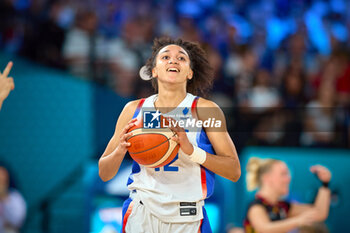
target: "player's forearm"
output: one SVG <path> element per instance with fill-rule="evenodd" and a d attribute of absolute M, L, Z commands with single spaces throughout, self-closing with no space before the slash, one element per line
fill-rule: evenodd
<path fill-rule="evenodd" d="M 239 160 L 234 158 L 235 157 L 228 156 L 214 155 L 207 153 L 206 161 L 203 164 L 206 168 L 219 175 L 232 181 L 237 182 L 241 175 L 241 170 Z"/>
<path fill-rule="evenodd" d="M 324 187 L 320 187 L 314 204 L 314 208 L 318 209 L 317 210 L 318 216 L 317 214 L 318 219 L 316 220 L 320 221 L 323 221 L 327 219 L 329 211 L 330 203 L 331 193 L 330 189 Z"/>
<path fill-rule="evenodd" d="M 102 180 L 106 182 L 107 181 L 113 178 L 117 173 L 124 158 L 125 154 L 125 152 L 123 152 L 118 149 L 115 149 L 111 154 L 101 157 L 99 161 L 99 175 Z"/>
<path fill-rule="evenodd" d="M 290 231 L 299 227 L 298 220 L 298 219 L 294 217 L 295 218 L 290 218 L 283 220 L 276 221 L 272 221 L 259 228 L 256 228 L 257 232 L 262 233 L 286 233 Z"/>

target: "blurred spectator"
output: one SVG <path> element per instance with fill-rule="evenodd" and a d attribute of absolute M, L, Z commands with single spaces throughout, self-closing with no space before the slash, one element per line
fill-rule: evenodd
<path fill-rule="evenodd" d="M 241 106 L 246 99 L 249 91 L 253 87 L 254 77 L 256 71 L 258 60 L 257 56 L 247 46 L 243 46 L 231 51 L 225 65 L 225 72 L 228 77 L 229 78 L 233 79 L 235 91 L 234 94 L 238 105 Z"/>
<path fill-rule="evenodd" d="M 290 67 L 285 70 L 282 80 L 281 90 L 283 106 L 287 108 L 291 108 L 302 107 L 306 104 L 307 99 L 306 92 L 306 77 L 303 71 L 298 69 L 293 69 L 293 67 Z"/>
<path fill-rule="evenodd" d="M 0 1 L 0 48 L 7 52 L 16 53 L 20 50 L 22 42 L 23 33 L 23 29 L 21 21 L 21 17 L 18 17 L 17 13 L 15 6 L 15 2 L 11 0 Z"/>
<path fill-rule="evenodd" d="M 312 84 L 317 97 L 324 99 L 328 96 L 330 104 L 328 107 L 328 121 L 331 125 L 321 131 L 330 130 L 332 131 L 327 131 L 329 136 L 331 136 L 328 142 L 321 142 L 322 145 L 341 146 L 349 146 L 348 140 L 349 134 L 346 129 L 348 128 L 349 123 L 347 117 L 349 113 L 350 99 L 350 79 L 349 70 L 350 65 L 349 60 L 349 56 L 347 50 L 338 50 L 333 52 L 329 59 L 325 61 L 322 69 L 320 70 L 318 75 L 314 77 L 311 84 Z M 323 100 L 324 103 L 327 100 Z M 323 114 L 318 118 L 321 118 Z"/>
<path fill-rule="evenodd" d="M 234 102 L 232 97 L 233 85 L 232 80 L 227 78 L 224 74 L 223 69 L 223 60 L 219 53 L 219 51 L 209 44 L 205 42 L 202 46 L 206 53 L 207 53 L 208 61 L 212 69 L 213 75 L 214 73 L 213 87 L 210 95 L 207 97 L 219 105 L 222 109 L 227 119 L 233 119 L 233 106 Z M 232 131 L 234 127 L 234 120 L 227 121 L 227 127 L 229 131 Z"/>
<path fill-rule="evenodd" d="M 286 47 L 281 49 L 277 50 L 273 57 L 274 59 L 273 70 L 273 74 L 275 78 L 274 82 L 276 85 L 280 85 L 284 74 L 288 68 L 293 70 L 295 72 L 304 73 L 306 77 L 311 76 L 316 74 L 320 67 L 319 61 L 319 57 L 311 50 L 307 48 L 307 36 L 304 32 L 299 32 L 286 39 Z"/>
<path fill-rule="evenodd" d="M 283 120 L 279 114 L 278 109 L 281 105 L 280 95 L 277 88 L 271 85 L 271 75 L 269 71 L 265 69 L 261 69 L 256 72 L 253 82 L 252 88 L 248 89 L 245 97 L 239 103 L 239 109 L 240 121 L 238 124 L 242 127 L 244 131 L 248 131 L 251 135 L 248 136 L 249 143 L 261 145 L 273 145 L 279 143 L 283 135 L 282 126 L 283 128 Z"/>
<path fill-rule="evenodd" d="M 303 114 L 305 109 L 304 107 L 307 102 L 307 98 L 306 91 L 307 91 L 306 78 L 304 72 L 301 70 L 290 67 L 285 72 L 282 79 L 281 91 L 282 99 L 282 108 L 279 114 L 283 117 L 283 127 L 281 130 L 284 134 L 282 139 L 281 144 L 285 146 L 300 146 L 300 137 L 303 127 Z"/>
<path fill-rule="evenodd" d="M 337 102 L 339 106 L 341 106 L 345 107 L 350 106 L 350 66 L 349 51 L 340 51 L 336 53 L 337 61 L 338 67 L 337 65 L 336 76 L 336 81 Z"/>
<path fill-rule="evenodd" d="M 151 39 L 149 35 L 152 34 L 153 28 L 149 23 L 145 23 L 145 19 L 141 18 L 134 18 L 125 23 L 122 28 L 121 37 L 110 40 L 108 44 L 108 65 L 110 72 L 108 79 L 109 85 L 119 94 L 124 97 L 128 97 L 135 96 L 136 90 L 136 83 L 139 79 L 138 75 L 138 71 L 142 65 L 144 65 L 146 61 L 145 57 L 149 55 L 149 51 Z"/>
<path fill-rule="evenodd" d="M 283 127 L 284 127 L 285 121 L 284 117 L 281 112 L 279 112 L 280 108 L 277 108 L 267 114 L 259 115 L 256 123 L 253 129 L 252 142 L 256 145 L 265 146 L 280 145 L 282 142 L 283 138 L 285 134 Z"/>
<path fill-rule="evenodd" d="M 271 75 L 268 70 L 260 69 L 257 73 L 255 77 L 253 87 L 249 90 L 247 95 L 247 99 L 243 106 L 248 107 L 250 112 L 251 111 L 256 113 L 260 113 L 276 107 L 280 106 L 281 102 L 279 94 L 276 88 L 271 85 Z"/>
<path fill-rule="evenodd" d="M 136 86 L 136 82 L 138 78 L 133 70 L 128 69 L 128 67 L 119 66 L 116 64 L 110 64 L 111 75 L 115 75 L 109 81 L 109 83 L 115 92 L 119 94 L 121 96 L 127 98 L 135 98 Z"/>
<path fill-rule="evenodd" d="M 335 128 L 336 124 L 335 111 L 335 91 L 332 82 L 327 81 L 322 83 L 319 89 L 317 99 L 310 101 L 306 106 L 306 111 L 304 121 L 304 131 L 301 138 L 301 142 L 303 145 L 314 146 L 332 146 L 334 142 L 335 136 Z"/>
<path fill-rule="evenodd" d="M 68 31 L 65 40 L 63 47 L 63 55 L 67 65 L 71 73 L 86 79 L 104 82 L 103 72 L 105 53 L 106 53 L 105 46 L 105 41 L 103 37 L 97 33 L 98 20 L 95 11 L 83 10 L 77 13 L 74 27 Z"/>
<path fill-rule="evenodd" d="M 179 22 L 178 22 L 180 29 L 180 34 L 177 36 L 179 37 L 186 41 L 197 42 L 201 41 L 201 36 L 197 26 L 196 25 L 194 19 L 190 17 L 183 16 L 179 18 Z"/>
<path fill-rule="evenodd" d="M 225 94 L 226 98 L 228 98 L 228 102 L 232 100 L 232 98 L 229 98 L 230 94 L 232 95 L 232 90 L 233 86 L 225 77 L 222 70 L 222 66 L 223 60 L 219 53 L 214 47 L 207 43 L 203 43 L 202 46 L 206 53 L 208 58 L 208 61 L 211 67 L 212 67 L 212 71 L 214 75 L 213 86 L 212 91 L 212 95 L 216 95 Z M 227 106 L 220 105 L 220 103 L 218 103 L 218 105 L 224 107 L 228 107 L 232 106 L 232 103 Z"/>
<path fill-rule="evenodd" d="M 283 128 L 284 120 L 279 109 L 281 102 L 280 95 L 277 88 L 274 87 L 271 82 L 272 81 L 270 71 L 263 69 L 257 70 L 257 73 L 254 82 L 253 87 L 249 90 L 246 101 L 243 106 L 245 107 L 246 112 L 250 114 L 252 118 L 250 123 L 253 127 L 253 139 L 255 144 L 262 145 L 273 145 L 279 143 L 283 134 Z"/>
<path fill-rule="evenodd" d="M 19 233 L 21 227 L 24 222 L 26 215 L 26 205 L 25 201 L 22 196 L 14 187 L 12 177 L 7 167 L 2 163 L 0 163 L 0 232 L 5 233 Z"/>
<path fill-rule="evenodd" d="M 65 36 L 65 32 L 63 28 L 58 24 L 60 19 L 61 13 L 64 9 L 64 4 L 60 1 L 54 1 L 49 8 L 48 13 L 48 18 L 44 20 L 40 19 L 31 31 L 27 30 L 24 40 L 21 53 L 35 61 L 39 62 L 46 65 L 58 68 L 65 68 L 63 57 L 61 52 Z"/>
<path fill-rule="evenodd" d="M 121 11 L 122 5 L 122 1 L 98 1 L 97 4 L 98 4 L 95 9 L 96 9 L 99 20 L 99 25 L 101 33 L 107 37 L 108 38 L 113 38 L 119 35 L 119 29 L 123 19 L 123 12 Z"/>

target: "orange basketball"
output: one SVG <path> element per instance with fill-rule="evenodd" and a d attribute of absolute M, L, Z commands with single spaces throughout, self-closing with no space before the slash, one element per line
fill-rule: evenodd
<path fill-rule="evenodd" d="M 151 129 L 143 128 L 143 123 L 142 119 L 138 119 L 135 123 L 135 125 L 127 131 L 134 134 L 126 140 L 132 144 L 128 147 L 128 151 L 133 160 L 140 164 L 151 168 L 155 168 L 164 166 L 171 162 L 175 157 L 178 153 L 179 147 L 178 143 L 170 139 L 175 134 L 171 129 L 167 128 Z"/>

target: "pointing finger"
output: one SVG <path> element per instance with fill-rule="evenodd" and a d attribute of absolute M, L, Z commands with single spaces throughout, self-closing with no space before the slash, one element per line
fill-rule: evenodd
<path fill-rule="evenodd" d="M 7 65 L 3 73 L 2 77 L 6 77 L 5 78 L 8 76 L 13 65 L 13 63 L 11 60 Z"/>

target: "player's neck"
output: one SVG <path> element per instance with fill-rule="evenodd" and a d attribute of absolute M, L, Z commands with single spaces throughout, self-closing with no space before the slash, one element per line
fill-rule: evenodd
<path fill-rule="evenodd" d="M 176 107 L 183 101 L 186 96 L 187 95 L 186 90 L 176 90 L 178 91 L 162 90 L 160 89 L 158 93 L 157 100 L 156 98 L 155 105 L 157 107 L 168 108 L 172 108 Z"/>
<path fill-rule="evenodd" d="M 275 192 L 267 187 L 263 187 L 265 188 L 261 188 L 257 194 L 263 198 L 269 203 L 273 205 L 277 203 L 278 203 L 278 202 L 280 198 L 280 196 Z"/>

